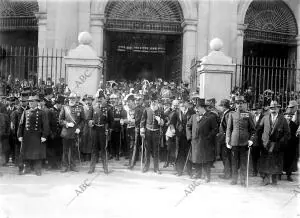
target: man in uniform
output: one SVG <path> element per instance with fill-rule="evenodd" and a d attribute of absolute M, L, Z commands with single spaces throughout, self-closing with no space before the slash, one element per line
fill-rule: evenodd
<path fill-rule="evenodd" d="M 150 162 L 150 154 L 152 154 L 154 163 L 154 172 L 158 174 L 162 174 L 159 170 L 159 148 L 160 128 L 164 123 L 163 119 L 161 118 L 161 114 L 159 114 L 158 109 L 159 111 L 158 104 L 158 100 L 156 95 L 152 95 L 151 100 L 150 107 L 146 108 L 143 113 L 140 125 L 140 135 L 146 140 L 145 147 L 145 165 L 143 169 L 143 172 L 147 172 L 149 170 Z"/>
<path fill-rule="evenodd" d="M 21 147 L 21 151 L 23 155 L 24 160 L 29 161 L 29 163 L 34 164 L 34 168 L 36 175 L 40 176 L 41 174 L 42 160 L 46 158 L 46 147 L 45 142 L 47 137 L 49 133 L 49 126 L 47 118 L 45 112 L 39 109 L 38 106 L 39 96 L 29 96 L 29 105 L 30 109 L 25 111 L 24 112 L 21 118 L 20 124 L 18 130 L 18 140 L 22 143 Z"/>
<path fill-rule="evenodd" d="M 241 185 L 245 186 L 246 177 L 246 173 L 247 157 L 248 147 L 252 146 L 255 133 L 255 126 L 253 120 L 252 114 L 245 110 L 244 105 L 245 101 L 243 96 L 237 96 L 235 100 L 236 110 L 235 112 L 231 112 L 229 115 L 226 132 L 226 142 L 227 148 L 231 149 L 232 167 L 232 180 L 231 184 L 236 186 L 238 178 L 238 169 L 240 169 L 240 175 Z"/>
<path fill-rule="evenodd" d="M 103 165 L 104 173 L 108 175 L 107 156 L 107 146 L 110 126 L 112 122 L 112 112 L 108 106 L 106 102 L 104 93 L 101 90 L 98 94 L 97 99 L 98 104 L 94 111 L 92 115 L 92 119 L 89 121 L 89 125 L 92 129 L 93 140 L 92 146 L 91 161 L 90 168 L 88 172 L 90 174 L 94 172 L 97 161 L 99 157 L 99 149 L 101 152 L 101 158 Z"/>
<path fill-rule="evenodd" d="M 83 107 L 77 104 L 76 100 L 78 96 L 74 93 L 71 93 L 69 97 L 69 104 L 63 107 L 59 115 L 59 121 L 61 126 L 62 124 L 62 129 L 61 136 L 63 139 L 63 148 L 62 167 L 63 165 L 62 173 L 69 171 L 69 170 L 77 172 L 74 154 L 78 152 L 75 151 L 77 145 L 79 147 L 79 135 L 83 128 L 85 118 L 84 115 L 84 111 Z"/>

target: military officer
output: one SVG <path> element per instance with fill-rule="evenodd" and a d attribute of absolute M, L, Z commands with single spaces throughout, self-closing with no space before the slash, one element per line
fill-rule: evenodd
<path fill-rule="evenodd" d="M 104 173 L 108 175 L 107 156 L 107 147 L 108 143 L 109 131 L 112 121 L 113 117 L 112 116 L 112 112 L 110 108 L 107 104 L 106 102 L 104 93 L 101 90 L 98 94 L 97 99 L 97 103 L 98 103 L 92 115 L 92 119 L 90 120 L 89 121 L 89 125 L 92 130 L 93 140 L 91 154 L 91 161 L 90 168 L 88 172 L 90 174 L 94 172 L 97 161 L 99 157 L 99 149 L 101 152 L 101 158 L 103 165 Z"/>
<path fill-rule="evenodd" d="M 158 99 L 156 95 L 152 95 L 151 100 L 150 107 L 146 108 L 143 113 L 140 125 L 140 131 L 141 137 L 145 138 L 146 141 L 145 146 L 145 165 L 143 169 L 143 172 L 147 172 L 149 170 L 150 162 L 150 154 L 152 154 L 154 163 L 154 172 L 158 174 L 162 174 L 159 170 L 159 142 L 158 144 L 160 137 L 160 126 L 164 126 L 164 122 L 160 113 L 159 112 L 158 103 Z"/>
<path fill-rule="evenodd" d="M 44 111 L 38 108 L 38 104 L 39 98 L 38 96 L 29 96 L 29 105 L 30 109 L 25 111 L 24 112 L 21 118 L 17 134 L 18 136 L 18 140 L 22 143 L 21 147 L 21 151 L 23 155 L 24 160 L 28 161 L 34 164 L 34 168 L 36 175 L 40 176 L 41 174 L 42 160 L 46 158 L 46 147 L 45 142 L 49 132 L 49 127 L 47 117 Z"/>
<path fill-rule="evenodd" d="M 240 167 L 240 175 L 241 185 L 245 186 L 246 177 L 246 173 L 247 157 L 248 146 L 252 146 L 255 133 L 255 127 L 254 120 L 251 113 L 245 110 L 245 101 L 243 96 L 237 96 L 235 100 L 236 111 L 230 113 L 229 115 L 226 132 L 226 142 L 227 148 L 231 149 L 232 173 L 232 180 L 231 185 L 236 185 L 238 178 L 238 170 Z"/>
<path fill-rule="evenodd" d="M 69 171 L 69 170 L 77 172 L 74 155 L 76 146 L 79 146 L 79 135 L 83 128 L 85 118 L 84 111 L 83 107 L 76 103 L 78 95 L 72 92 L 69 97 L 69 104 L 63 107 L 59 115 L 59 121 L 61 126 L 62 124 L 62 129 L 61 136 L 63 139 L 63 151 L 62 164 L 63 168 L 61 172 L 63 173 Z"/>

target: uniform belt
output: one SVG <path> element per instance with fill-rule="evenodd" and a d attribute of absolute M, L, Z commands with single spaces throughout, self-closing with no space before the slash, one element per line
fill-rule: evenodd
<path fill-rule="evenodd" d="M 147 130 L 154 131 L 158 131 L 160 129 L 154 129 L 146 127 Z"/>
<path fill-rule="evenodd" d="M 95 126 L 100 127 L 104 127 L 104 124 L 95 124 Z"/>

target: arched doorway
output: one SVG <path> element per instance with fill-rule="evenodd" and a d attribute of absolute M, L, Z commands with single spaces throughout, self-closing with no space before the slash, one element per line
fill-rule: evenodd
<path fill-rule="evenodd" d="M 37 65 L 36 61 L 33 57 L 37 57 L 38 33 L 38 26 L 35 14 L 39 11 L 37 0 L 34 1 L 30 0 L 19 1 L 5 0 L 0 0 L 0 71 L 1 77 L 6 77 L 10 75 L 14 78 L 22 79 L 27 78 L 36 71 Z"/>
<path fill-rule="evenodd" d="M 279 100 L 283 106 L 292 98 L 290 94 L 295 89 L 296 65 L 297 50 L 296 39 L 298 33 L 297 22 L 292 11 L 286 3 L 282 0 L 259 0 L 253 0 L 250 4 L 245 15 L 244 22 L 246 28 L 244 32 L 243 54 L 242 73 L 242 87 L 246 89 L 251 86 L 255 94 L 256 98 L 255 100 L 258 100 L 258 95 L 262 94 L 265 90 L 269 89 L 274 92 L 273 99 Z"/>
<path fill-rule="evenodd" d="M 179 2 L 175 1 L 151 1 L 147 0 L 143 1 L 129 1 L 123 0 L 121 1 L 109 1 L 106 6 L 105 11 L 104 38 L 104 53 L 106 57 L 106 79 L 121 79 L 132 80 L 145 78 L 151 80 L 158 78 L 162 78 L 168 80 L 181 80 L 182 68 L 182 29 L 181 25 L 183 20 L 183 14 Z"/>

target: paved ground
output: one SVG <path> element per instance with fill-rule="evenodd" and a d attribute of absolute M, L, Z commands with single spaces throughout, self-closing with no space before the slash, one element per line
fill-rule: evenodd
<path fill-rule="evenodd" d="M 87 174 L 88 168 L 87 163 L 82 166 L 79 173 L 71 173 L 62 174 L 58 171 L 44 171 L 42 176 L 38 177 L 33 174 L 22 176 L 16 175 L 17 169 L 6 167 L 0 169 L 4 174 L 0 179 L 0 218 L 54 218 L 81 217 L 114 218 L 123 217 L 138 218 L 147 217 L 156 218 L 165 217 L 169 218 L 193 216 L 203 218 L 207 217 L 217 218 L 221 217 L 240 218 L 257 218 L 261 217 L 284 218 L 300 217 L 299 205 L 300 199 L 295 193 L 299 181 L 287 182 L 285 175 L 276 187 L 271 186 L 263 187 L 259 185 L 261 181 L 258 177 L 250 177 L 250 187 L 247 189 L 240 186 L 230 186 L 229 182 L 218 178 L 222 170 L 221 163 L 216 163 L 213 171 L 212 182 L 204 185 L 200 179 L 198 185 L 193 192 L 185 196 L 185 191 L 193 181 L 186 176 L 178 177 L 174 176 L 171 168 L 162 169 L 163 175 L 157 175 L 151 172 L 142 174 L 138 166 L 134 171 L 128 171 L 124 165 L 126 161 L 122 160 L 118 162 L 110 161 L 110 173 L 107 177 L 99 164 L 96 174 Z M 79 186 L 85 182 L 90 185 L 81 194 Z"/>

